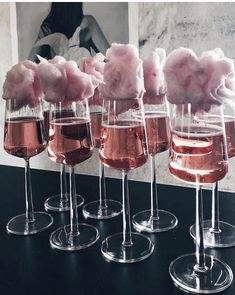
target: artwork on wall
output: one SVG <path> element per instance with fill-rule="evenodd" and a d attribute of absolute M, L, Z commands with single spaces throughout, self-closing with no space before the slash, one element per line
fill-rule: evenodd
<path fill-rule="evenodd" d="M 72 59 L 78 62 L 80 58 L 95 54 L 97 52 L 105 53 L 110 44 L 114 42 L 123 43 L 128 43 L 129 39 L 128 18 L 128 3 L 112 2 L 114 3 L 70 2 L 48 2 L 32 3 L 16 3 L 17 28 L 19 55 L 19 60 L 29 59 L 33 61 L 38 61 L 37 54 L 48 59 L 52 58 L 56 55 L 61 55 L 68 59 Z M 122 20 L 120 23 L 120 16 Z"/>

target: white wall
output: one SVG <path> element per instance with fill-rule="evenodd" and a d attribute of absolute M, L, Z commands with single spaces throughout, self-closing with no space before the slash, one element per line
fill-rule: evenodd
<path fill-rule="evenodd" d="M 21 164 L 21 160 L 11 156 L 6 153 L 3 148 L 3 140 L 4 128 L 3 130 L 4 122 L 4 114 L 5 104 L 2 98 L 1 100 L 2 94 L 2 86 L 5 79 L 5 74 L 14 63 L 17 62 L 17 58 L 15 48 L 12 43 L 12 41 L 16 41 L 16 32 L 14 31 L 14 27 L 15 21 L 13 13 L 15 8 L 13 3 L 9 3 L 0 3 L 0 26 L 1 30 L 0 39 L 0 57 L 1 61 L 0 72 L 0 163 L 8 165 L 15 165 L 17 166 Z"/>

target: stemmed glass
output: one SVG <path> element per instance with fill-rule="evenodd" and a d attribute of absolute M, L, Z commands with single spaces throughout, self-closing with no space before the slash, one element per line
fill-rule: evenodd
<path fill-rule="evenodd" d="M 105 178 L 104 171 L 104 167 L 103 163 L 99 160 L 99 200 L 94 201 L 87 204 L 83 207 L 83 213 L 85 217 L 96 219 L 108 219 L 114 217 L 118 215 L 122 212 L 122 206 L 120 202 L 111 199 L 107 199 L 106 196 Z M 94 143 L 94 147 L 98 149 L 100 148 L 101 127 L 102 115 L 102 107 L 94 102 L 93 103 L 93 98 L 91 98 L 90 110 L 91 126 L 93 139 Z M 97 95 L 97 91 L 96 89 L 95 95 Z"/>
<path fill-rule="evenodd" d="M 57 211 L 61 212 L 70 210 L 69 198 L 69 194 L 67 192 L 67 186 L 66 171 L 66 167 L 63 163 L 61 164 L 60 165 L 60 194 L 55 195 L 48 198 L 46 200 L 44 204 L 45 210 Z M 50 109 L 50 104 L 44 100 L 43 104 L 44 112 L 43 111 L 46 133 L 46 138 L 48 144 L 49 138 L 49 130 L 50 112 L 49 107 Z M 77 207 L 79 207 L 84 204 L 84 199 L 80 195 L 76 195 L 77 197 Z"/>
<path fill-rule="evenodd" d="M 63 163 L 69 166 L 70 172 L 70 224 L 59 228 L 52 233 L 50 239 L 50 243 L 52 247 L 62 250 L 66 250 L 70 251 L 74 250 L 78 250 L 89 247 L 97 241 L 99 237 L 98 229 L 88 224 L 78 223 L 76 189 L 74 169 L 74 166 L 90 158 L 92 154 L 93 146 L 90 124 L 89 108 L 88 107 L 87 99 L 83 100 L 78 102 L 74 101 L 68 102 L 65 104 L 62 102 L 51 104 L 50 116 L 50 134 L 48 148 L 48 154 L 50 158 L 58 163 Z"/>
<path fill-rule="evenodd" d="M 138 231 L 145 231 L 150 233 L 167 231 L 173 228 L 177 225 L 178 221 L 175 215 L 169 212 L 164 210 L 160 210 L 158 207 L 157 186 L 156 182 L 155 161 L 155 155 L 169 149 L 170 132 L 169 125 L 169 116 L 166 105 L 163 100 L 163 103 L 154 105 L 144 105 L 145 111 L 145 119 L 148 145 L 151 168 L 151 209 L 139 212 L 133 216 L 132 220 L 134 228 Z"/>
<path fill-rule="evenodd" d="M 219 207 L 219 198 L 218 181 L 212 185 L 212 201 L 211 220 L 206 220 L 203 222 L 204 236 L 204 242 L 205 246 L 210 247 L 215 247 L 219 248 L 235 246 L 235 226 L 229 223 L 220 220 Z M 228 157 L 231 158 L 235 156 L 235 104 L 232 103 L 230 104 L 225 103 L 223 107 L 226 138 L 227 145 Z M 190 226 L 190 233 L 194 239 L 195 237 L 195 225 Z M 209 118 L 210 121 L 214 121 L 215 125 L 218 117 L 214 116 Z"/>
<path fill-rule="evenodd" d="M 109 260 L 124 263 L 131 263 L 143 260 L 152 254 L 154 247 L 151 239 L 139 233 L 135 233 L 131 232 L 130 210 L 128 184 L 128 171 L 141 166 L 147 161 L 147 151 L 143 104 L 142 99 L 138 98 L 133 99 L 104 99 L 104 108 L 102 118 L 102 129 L 100 153 L 100 158 L 104 165 L 122 171 L 122 189 L 123 211 L 123 232 L 112 235 L 106 238 L 102 243 L 101 250 L 104 257 Z M 143 115 L 137 117 L 132 115 L 136 112 Z"/>
<path fill-rule="evenodd" d="M 6 101 L 5 116 L 4 143 L 4 148 L 6 152 L 17 157 L 23 158 L 25 161 L 25 188 L 26 210 L 25 214 L 18 215 L 10 220 L 7 225 L 7 231 L 10 233 L 20 235 L 31 235 L 46 229 L 53 223 L 53 219 L 51 215 L 45 212 L 34 212 L 32 193 L 30 169 L 30 158 L 40 153 L 45 149 L 46 145 L 44 123 L 44 121 L 41 102 L 31 106 L 23 106 L 20 108 L 16 107 L 18 103 L 17 99 L 11 99 Z"/>
<path fill-rule="evenodd" d="M 170 103 L 170 118 L 172 137 L 170 151 L 170 156 L 169 169 L 172 175 L 185 182 L 196 185 L 196 253 L 183 255 L 177 258 L 170 264 L 169 271 L 174 282 L 181 288 L 187 291 L 197 293 L 216 293 L 222 291 L 232 284 L 233 276 L 232 271 L 228 265 L 222 261 L 210 255 L 205 255 L 203 233 L 203 209 L 202 186 L 204 184 L 213 183 L 223 178 L 227 172 L 227 157 L 225 141 L 225 133 L 222 106 L 214 106 L 207 112 L 203 111 L 202 106 L 198 107 L 198 112 L 191 112 L 191 104 L 175 105 Z M 208 122 L 208 116 L 216 114 L 220 120 L 215 124 Z"/>

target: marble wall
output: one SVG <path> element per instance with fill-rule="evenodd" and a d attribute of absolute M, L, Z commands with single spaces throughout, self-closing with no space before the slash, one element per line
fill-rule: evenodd
<path fill-rule="evenodd" d="M 212 49 L 219 47 L 231 58 L 235 58 L 235 53 L 234 49 L 235 41 L 235 22 L 234 18 L 235 8 L 235 3 L 230 2 L 216 3 L 205 3 L 207 2 L 193 3 L 188 2 L 182 3 L 147 3 L 139 3 L 139 35 L 140 53 L 142 57 L 147 54 L 156 47 L 162 47 L 166 49 L 168 53 L 172 50 L 181 46 L 192 48 L 198 55 L 204 50 Z"/>
<path fill-rule="evenodd" d="M 129 17 L 130 34 L 129 38 L 135 45 L 139 38 L 141 56 L 143 57 L 149 54 L 151 50 L 157 46 L 166 48 L 167 52 L 180 46 L 186 46 L 190 47 L 199 53 L 203 50 L 217 47 L 221 47 L 228 56 L 233 57 L 235 53 L 233 49 L 235 45 L 235 23 L 234 19 L 235 11 L 235 3 L 148 3 L 133 3 L 129 4 L 129 13 L 125 14 Z M 16 20 L 11 12 L 15 9 L 14 3 L 0 3 L 0 23 L 1 31 L 0 40 L 2 45 L 0 49 L 1 64 L 0 71 L 0 90 L 6 72 L 17 59 L 16 52 L 17 45 L 14 41 L 17 36 L 16 26 L 12 26 Z M 179 185 L 185 185 L 175 179 L 168 173 L 168 151 L 158 155 L 156 161 L 157 182 L 166 184 Z M 4 151 L 2 143 L 3 139 L 4 103 L 0 98 L 0 164 L 5 165 L 20 166 L 24 165 L 23 160 L 9 155 Z M 59 170 L 58 165 L 49 160 L 45 152 L 31 159 L 31 165 L 33 168 L 50 170 Z M 77 172 L 83 174 L 98 175 L 98 154 L 96 150 L 92 158 L 77 167 Z M 235 191 L 235 158 L 230 161 L 230 170 L 227 178 L 220 182 L 220 189 Z M 149 181 L 150 177 L 149 162 L 146 165 L 130 173 L 130 179 L 142 181 Z M 119 173 L 110 169 L 106 169 L 106 175 L 112 177 L 120 177 Z M 49 7 L 44 6 L 44 10 Z M 40 18 L 36 20 L 40 23 Z M 31 29 L 25 27 L 28 31 Z M 18 21 L 22 22 L 23 18 Z"/>

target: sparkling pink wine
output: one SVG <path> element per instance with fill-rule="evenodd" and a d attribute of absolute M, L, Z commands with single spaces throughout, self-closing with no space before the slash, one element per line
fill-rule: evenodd
<path fill-rule="evenodd" d="M 234 117 L 230 116 L 225 116 L 225 127 L 226 135 L 227 145 L 228 157 L 230 158 L 235 156 L 235 121 Z"/>
<path fill-rule="evenodd" d="M 177 128 L 172 133 L 169 169 L 172 174 L 178 178 L 187 182 L 194 183 L 213 183 L 223 178 L 227 172 L 227 161 L 223 138 L 223 134 L 221 128 L 215 125 L 209 125 L 206 127 L 200 127 L 196 124 L 183 128 Z M 187 131 L 190 130 L 190 133 Z"/>
<path fill-rule="evenodd" d="M 120 170 L 128 170 L 136 168 L 144 164 L 147 160 L 147 151 L 145 133 L 144 127 L 142 122 L 125 120 L 121 120 L 114 123 L 103 124 L 101 139 L 100 158 L 103 163 L 107 166 Z"/>
<path fill-rule="evenodd" d="M 86 119 L 74 117 L 70 117 L 66 118 L 58 118 L 50 121 L 48 154 L 51 160 L 59 163 L 63 163 L 72 166 L 84 161 L 90 157 L 91 157 L 93 148 L 91 136 L 90 126 L 90 122 Z"/>
<path fill-rule="evenodd" d="M 100 112 L 95 112 L 90 114 L 91 124 L 92 133 L 94 144 L 95 147 L 98 148 L 100 147 L 100 145 L 101 129 L 102 113 Z"/>
<path fill-rule="evenodd" d="M 45 132 L 46 140 L 48 143 L 49 137 L 49 126 L 50 116 L 50 112 L 51 111 L 47 110 L 43 112 L 44 120 Z M 52 115 L 53 118 L 64 117 L 72 117 L 74 116 L 74 112 L 73 111 L 68 109 L 67 111 L 65 108 L 65 110 L 53 112 Z"/>
<path fill-rule="evenodd" d="M 44 119 L 45 135 L 46 142 L 48 142 L 49 138 L 49 118 L 50 114 L 49 110 L 43 112 Z"/>
<path fill-rule="evenodd" d="M 146 127 L 147 137 L 149 152 L 150 154 L 154 155 L 157 153 L 163 152 L 169 148 L 170 131 L 169 126 L 169 119 L 166 113 L 164 112 L 145 112 L 145 117 Z"/>
<path fill-rule="evenodd" d="M 4 148 L 8 153 L 21 158 L 28 159 L 33 156 L 37 155 L 45 149 L 46 145 L 45 137 L 44 120 L 36 117 L 19 117 L 17 118 L 13 118 L 5 121 L 4 138 Z"/>
<path fill-rule="evenodd" d="M 225 129 L 226 137 L 227 149 L 228 157 L 230 158 L 234 156 L 235 156 L 235 120 L 233 116 L 225 115 L 224 117 Z M 210 115 L 209 117 L 208 115 L 207 121 L 212 124 L 218 125 L 219 126 L 221 125 L 221 121 L 219 116 L 214 115 Z M 198 120 L 199 122 L 201 121 L 199 120 Z"/>

